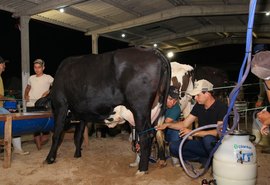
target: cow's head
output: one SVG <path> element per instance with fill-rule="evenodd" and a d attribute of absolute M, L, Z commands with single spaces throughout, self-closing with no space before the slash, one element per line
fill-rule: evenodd
<path fill-rule="evenodd" d="M 125 106 L 120 105 L 116 107 L 115 107 L 112 113 L 109 117 L 104 120 L 105 124 L 110 128 L 114 128 L 116 125 L 125 123 L 125 119 L 121 116 L 121 112 L 123 111 L 123 107 Z"/>

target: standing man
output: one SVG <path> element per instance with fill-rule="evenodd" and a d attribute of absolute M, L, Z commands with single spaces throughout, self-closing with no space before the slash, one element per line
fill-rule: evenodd
<path fill-rule="evenodd" d="M 190 114 L 185 120 L 175 123 L 166 123 L 156 128 L 162 130 L 166 128 L 172 128 L 170 129 L 180 130 L 180 137 L 183 137 L 190 132 L 191 132 L 190 128 L 192 124 L 197 119 L 199 127 L 212 124 L 223 124 L 223 118 L 226 114 L 227 110 L 227 106 L 223 103 L 215 99 L 213 95 L 213 84 L 206 80 L 203 79 L 196 82 L 193 90 L 188 93 L 192 96 L 195 96 L 196 103 L 193 108 Z M 184 160 L 195 160 L 199 162 L 204 166 L 206 163 L 210 153 L 214 146 L 213 147 L 212 143 L 217 141 L 217 129 L 211 129 L 207 130 L 199 131 L 192 135 L 195 136 L 199 139 L 187 140 L 183 147 L 183 156 Z M 179 154 L 179 147 L 182 139 L 176 142 L 172 142 L 169 146 L 171 154 L 178 158 Z"/>
<path fill-rule="evenodd" d="M 28 110 L 29 111 L 36 111 L 35 108 L 35 102 L 39 99 L 48 95 L 51 86 L 54 80 L 52 76 L 43 73 L 43 72 L 45 68 L 45 62 L 41 59 L 36 59 L 34 62 L 34 67 L 35 75 L 31 75 L 28 80 L 28 83 L 25 90 L 24 97 L 27 103 L 26 105 Z M 39 151 L 41 149 L 41 145 L 46 143 L 48 141 L 49 137 L 49 133 L 34 133 L 34 138 L 36 145 Z"/>
<path fill-rule="evenodd" d="M 251 62 L 251 72 L 257 76 L 259 78 L 263 80 L 263 82 L 267 97 L 268 97 L 268 101 L 270 102 L 270 51 L 261 51 L 254 56 Z M 260 121 L 263 125 L 261 129 L 261 133 L 265 135 L 269 134 L 270 120 L 270 108 L 268 105 L 267 110 L 263 110 L 257 114 L 257 116 Z M 265 153 L 270 153 L 270 148 L 268 148 Z"/>
<path fill-rule="evenodd" d="M 0 114 L 9 114 L 10 112 L 4 108 L 3 107 L 3 101 L 15 101 L 14 99 L 5 97 L 4 94 L 4 87 L 1 75 L 2 75 L 2 72 L 4 72 L 6 67 L 5 63 L 10 62 L 6 60 L 4 60 L 0 55 Z M 16 154 L 24 155 L 28 155 L 30 153 L 27 151 L 23 151 L 21 144 L 21 137 L 15 137 L 12 139 L 13 149 L 13 153 Z"/>
<path fill-rule="evenodd" d="M 258 98 L 255 104 L 255 107 L 262 107 L 263 105 L 267 105 L 268 103 L 266 93 L 266 91 L 264 87 L 264 82 L 263 82 L 264 80 L 260 78 L 259 82 L 259 86 L 260 92 L 259 90 Z M 263 44 L 258 44 L 256 45 L 255 45 L 253 50 L 254 54 L 255 55 L 260 52 L 265 51 L 269 50 L 268 49 L 267 45 Z"/>

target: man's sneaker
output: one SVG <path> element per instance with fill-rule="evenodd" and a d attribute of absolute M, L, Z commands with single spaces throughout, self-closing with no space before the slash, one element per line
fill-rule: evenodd
<path fill-rule="evenodd" d="M 179 159 L 175 157 L 171 157 L 173 166 L 176 167 L 180 167 L 181 166 L 180 163 Z"/>
<path fill-rule="evenodd" d="M 136 154 L 136 158 L 134 162 L 129 164 L 129 167 L 137 167 L 138 166 L 140 161 L 140 157 L 139 154 Z"/>
<path fill-rule="evenodd" d="M 136 161 L 134 162 L 129 164 L 129 167 L 136 167 L 140 164 Z"/>
<path fill-rule="evenodd" d="M 13 153 L 15 154 L 24 155 L 28 155 L 31 153 L 28 151 L 18 150 L 14 150 Z"/>
<path fill-rule="evenodd" d="M 158 168 L 163 168 L 167 166 L 167 164 L 165 160 L 158 160 L 157 164 Z"/>

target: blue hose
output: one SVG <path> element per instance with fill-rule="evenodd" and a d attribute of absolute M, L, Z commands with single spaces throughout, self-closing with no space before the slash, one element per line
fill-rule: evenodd
<path fill-rule="evenodd" d="M 215 146 L 211 152 L 207 161 L 206 166 L 202 172 L 196 174 L 196 172 L 194 175 L 190 173 L 189 172 L 186 168 L 182 157 L 182 148 L 183 144 L 188 137 L 195 132 L 204 129 L 216 127 L 215 125 L 208 125 L 201 128 L 201 127 L 198 128 L 194 130 L 184 137 L 180 145 L 179 149 L 179 153 L 180 161 L 185 171 L 189 176 L 193 178 L 197 178 L 202 175 L 206 172 L 213 156 L 213 155 L 220 145 L 225 135 L 226 135 L 233 132 L 233 130 L 237 127 L 239 119 L 239 114 L 235 108 L 233 108 L 235 103 L 235 101 L 239 93 L 241 87 L 250 71 L 251 54 L 252 38 L 252 34 L 254 19 L 255 12 L 256 8 L 257 0 L 252 0 L 250 1 L 249 10 L 249 17 L 246 38 L 246 47 L 245 51 L 246 51 L 244 59 L 241 67 L 240 70 L 238 78 L 238 82 L 237 84 L 231 92 L 229 96 L 230 103 L 228 108 L 227 113 L 223 119 L 223 123 L 222 132 L 220 133 L 218 129 L 218 131 L 220 135 L 220 139 Z M 234 113 L 233 125 L 227 132 L 228 125 L 228 121 L 232 108 Z"/>

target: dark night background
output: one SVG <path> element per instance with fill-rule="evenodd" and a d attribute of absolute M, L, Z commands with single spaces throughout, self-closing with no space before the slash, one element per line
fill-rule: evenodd
<path fill-rule="evenodd" d="M 41 58 L 45 61 L 46 65 L 45 73 L 54 76 L 58 66 L 64 58 L 70 56 L 87 54 L 91 53 L 91 36 L 86 36 L 81 32 L 54 25 L 47 23 L 34 20 L 30 20 L 29 27 L 30 51 L 30 74 L 33 74 L 32 62 L 37 58 Z M 177 53 L 172 60 L 185 64 L 189 64 L 193 66 L 213 66 L 225 70 L 229 75 L 230 81 L 237 81 L 238 75 L 245 53 L 245 45 L 225 45 L 208 48 L 178 53 Z M 2 75 L 5 84 L 5 88 L 21 90 L 21 81 L 16 79 L 21 79 L 21 54 L 20 31 L 18 27 L 19 21 L 20 20 L 12 18 L 12 14 L 4 11 L 0 11 L 0 21 L 1 25 L 0 34 L 0 38 L 1 42 L 0 47 L 0 56 L 10 61 L 7 65 L 6 71 Z M 99 53 L 101 53 L 118 49 L 128 47 L 128 43 L 121 42 L 99 36 Z M 257 85 L 245 88 L 250 95 L 252 99 L 256 98 L 258 91 Z M 245 83 L 257 83 L 258 79 L 254 75 L 250 73 Z"/>

